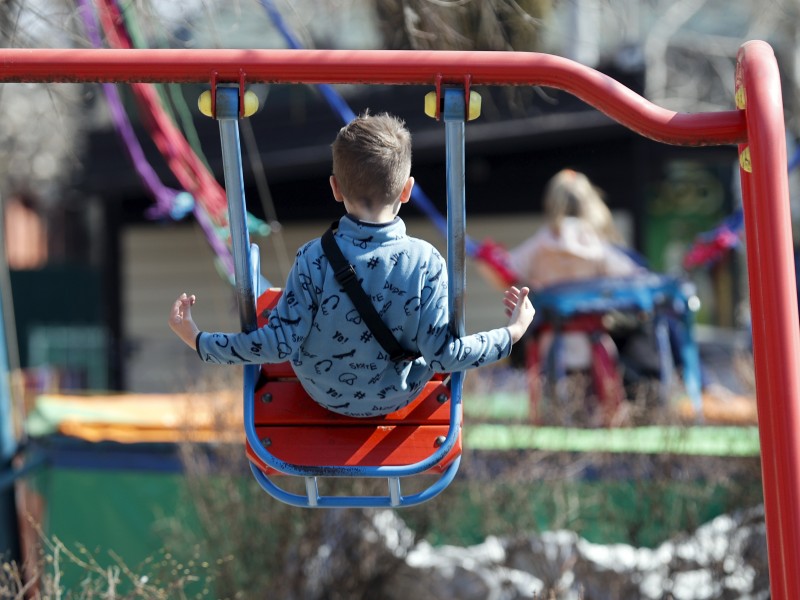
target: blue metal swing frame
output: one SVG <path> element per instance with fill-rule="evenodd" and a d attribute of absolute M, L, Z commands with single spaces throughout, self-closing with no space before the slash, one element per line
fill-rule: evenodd
<path fill-rule="evenodd" d="M 401 479 L 421 474 L 442 463 L 457 443 L 462 425 L 463 372 L 452 372 L 450 379 L 450 420 L 447 435 L 435 451 L 427 458 L 413 464 L 393 466 L 305 466 L 288 463 L 276 457 L 261 443 L 255 427 L 255 393 L 260 369 L 259 365 L 245 365 L 244 370 L 244 426 L 247 440 L 253 452 L 267 466 L 280 474 L 304 478 L 306 495 L 290 492 L 279 486 L 252 461 L 250 465 L 254 477 L 261 487 L 273 497 L 287 504 L 300 507 L 396 507 L 417 505 L 435 497 L 453 481 L 460 464 L 460 454 L 449 464 L 435 481 L 417 493 L 404 495 L 401 488 Z M 211 90 L 215 103 L 214 117 L 219 122 L 234 267 L 235 287 L 241 327 L 247 333 L 257 328 L 256 301 L 261 292 L 259 248 L 250 242 L 247 223 L 238 119 L 243 118 L 243 81 L 238 85 L 221 84 Z M 468 108 L 464 88 L 449 88 L 436 89 L 441 96 L 446 138 L 448 303 L 450 312 L 450 328 L 459 336 L 465 331 L 464 298 L 466 283 L 466 224 L 464 162 L 464 128 Z M 350 495 L 333 496 L 320 495 L 317 481 L 320 477 L 343 478 L 387 478 L 387 495 L 354 496 Z"/>

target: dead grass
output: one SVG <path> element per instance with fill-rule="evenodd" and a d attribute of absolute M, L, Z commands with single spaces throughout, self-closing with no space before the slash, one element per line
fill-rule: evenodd
<path fill-rule="evenodd" d="M 48 537 L 39 531 L 39 543 L 32 557 L 20 564 L 15 561 L 4 562 L 0 571 L 0 598 L 18 600 L 62 600 L 76 599 L 87 600 L 132 600 L 136 599 L 159 600 L 197 600 L 216 597 L 210 584 L 214 579 L 214 572 L 220 565 L 211 564 L 201 559 L 197 553 L 187 561 L 181 560 L 164 549 L 135 568 L 131 568 L 110 548 L 107 557 L 99 557 L 83 546 L 68 547 L 56 537 Z M 69 589 L 65 586 L 64 577 L 67 570 L 80 573 L 78 586 Z"/>

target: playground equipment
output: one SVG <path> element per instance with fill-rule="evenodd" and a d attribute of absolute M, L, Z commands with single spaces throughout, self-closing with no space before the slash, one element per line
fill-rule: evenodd
<path fill-rule="evenodd" d="M 220 83 L 276 82 L 449 85 L 539 85 L 553 87 L 569 92 L 632 130 L 660 142 L 684 145 L 738 144 L 740 160 L 753 320 L 753 341 L 770 571 L 771 591 L 775 598 L 800 598 L 800 555 L 800 514 L 797 499 L 800 495 L 800 441 L 796 431 L 800 407 L 800 344 L 789 213 L 786 147 L 778 70 L 772 50 L 765 42 L 751 41 L 740 47 L 735 82 L 736 110 L 712 113 L 682 114 L 657 107 L 603 74 L 560 57 L 529 53 L 281 50 L 47 50 L 3 49 L 0 81 L 52 82 L 208 82 L 214 79 Z M 254 298 L 240 298 L 253 304 Z"/>
<path fill-rule="evenodd" d="M 262 488 L 276 498 L 295 506 L 407 506 L 420 503 L 440 493 L 453 480 L 460 462 L 462 372 L 429 383 L 410 407 L 385 417 L 366 419 L 347 418 L 322 409 L 307 396 L 288 363 L 245 367 L 245 405 L 244 420 L 252 472 Z M 258 248 L 250 245 L 245 216 L 244 188 L 237 122 L 249 112 L 243 77 L 237 85 L 213 85 L 200 99 L 201 110 L 219 121 L 231 228 L 241 326 L 245 332 L 265 324 L 265 314 L 277 301 L 278 293 L 269 291 L 262 295 L 258 280 Z M 464 122 L 479 113 L 479 98 L 467 89 L 438 87 L 426 100 L 427 112 L 434 117 L 442 116 L 446 126 L 448 211 L 448 298 L 451 328 L 461 336 L 464 332 L 465 251 Z M 385 496 L 320 495 L 318 481 L 320 477 L 387 478 L 388 490 Z M 429 471 L 440 472 L 440 478 L 420 492 L 403 496 L 400 480 Z M 299 477 L 305 482 L 306 495 L 292 493 L 276 485 L 269 475 L 275 473 Z M 258 318 L 253 298 L 259 298 Z M 449 401 L 449 416 L 442 413 Z"/>
<path fill-rule="evenodd" d="M 647 273 L 640 275 L 612 278 L 599 278 L 556 284 L 538 291 L 535 296 L 537 313 L 531 338 L 526 347 L 526 370 L 528 377 L 532 418 L 537 421 L 543 386 L 547 388 L 550 399 L 557 404 L 565 401 L 562 383 L 565 375 L 563 337 L 564 333 L 577 332 L 588 335 L 591 346 L 591 360 L 590 369 L 594 390 L 599 402 L 599 408 L 606 419 L 611 419 L 623 398 L 623 381 L 617 365 L 616 354 L 606 321 L 615 312 L 626 313 L 644 321 L 640 326 L 650 328 L 658 356 L 660 400 L 667 403 L 675 369 L 672 343 L 679 358 L 684 388 L 692 403 L 697 420 L 702 420 L 701 380 L 699 354 L 693 333 L 695 312 L 700 306 L 692 283 L 676 277 Z M 539 356 L 539 338 L 546 332 L 553 333 L 553 340 L 545 356 Z"/>

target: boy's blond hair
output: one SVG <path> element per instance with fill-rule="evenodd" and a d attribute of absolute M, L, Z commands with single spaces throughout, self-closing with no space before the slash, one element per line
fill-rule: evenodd
<path fill-rule="evenodd" d="M 619 243 L 621 237 L 614 226 L 612 215 L 603 198 L 602 192 L 592 184 L 585 174 L 570 169 L 564 169 L 551 178 L 545 191 L 544 200 L 544 210 L 550 226 L 557 235 L 560 231 L 560 224 L 565 217 L 576 217 L 589 224 L 601 238 L 612 242 Z"/>
<path fill-rule="evenodd" d="M 411 172 L 411 135 L 400 118 L 384 113 L 374 115 L 364 112 L 340 130 L 332 145 L 333 155 L 333 174 L 343 195 L 350 201 L 369 208 L 391 204 L 399 197 Z"/>

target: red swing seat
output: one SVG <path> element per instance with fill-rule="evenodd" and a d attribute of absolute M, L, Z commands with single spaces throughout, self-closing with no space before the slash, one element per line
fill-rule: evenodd
<path fill-rule="evenodd" d="M 260 382 L 256 389 L 254 422 L 258 436 L 274 456 L 284 462 L 300 466 L 399 466 L 417 463 L 430 456 L 448 433 L 450 418 L 450 391 L 443 374 L 437 374 L 407 407 L 387 415 L 363 418 L 349 417 L 329 411 L 311 399 L 300 384 L 289 362 L 262 365 Z M 257 305 L 258 326 L 265 326 L 267 313 L 276 305 L 283 290 L 271 288 L 259 297 Z M 426 473 L 441 474 L 461 453 L 461 435 L 459 431 L 457 443 L 447 456 Z M 249 460 L 267 474 L 281 474 L 260 460 L 247 442 L 246 451 Z"/>

